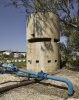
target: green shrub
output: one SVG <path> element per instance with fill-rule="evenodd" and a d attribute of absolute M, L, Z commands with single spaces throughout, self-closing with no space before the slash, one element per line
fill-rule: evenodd
<path fill-rule="evenodd" d="M 19 67 L 17 68 L 22 68 L 26 67 L 26 62 L 14 62 L 15 66 Z"/>
<path fill-rule="evenodd" d="M 67 54 L 63 51 L 61 51 L 61 61 L 62 65 L 61 65 L 63 68 L 63 64 L 66 68 L 70 69 L 68 68 L 73 67 L 79 66 L 79 56 L 77 54 L 73 55 L 74 54 L 71 55 Z"/>

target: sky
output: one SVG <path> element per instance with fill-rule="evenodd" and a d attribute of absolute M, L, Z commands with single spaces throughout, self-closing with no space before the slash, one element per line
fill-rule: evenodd
<path fill-rule="evenodd" d="M 22 52 L 26 52 L 26 14 L 24 9 L 22 9 L 22 14 L 19 9 L 15 9 L 17 8 L 11 6 L 5 7 L 3 6 L 5 5 L 0 4 L 0 51 L 5 50 L 9 50 Z M 61 40 L 61 42 L 64 42 L 65 41 L 65 37 L 62 37 Z"/>
<path fill-rule="evenodd" d="M 4 7 L 4 5 L 0 4 L 0 51 L 3 50 L 10 50 L 17 51 L 21 51 L 23 52 L 24 51 L 25 53 L 26 49 L 26 13 L 20 13 L 20 10 L 17 9 L 13 7 Z"/>

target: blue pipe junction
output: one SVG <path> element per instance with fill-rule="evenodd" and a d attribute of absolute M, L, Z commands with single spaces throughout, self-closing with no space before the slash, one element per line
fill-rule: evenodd
<path fill-rule="evenodd" d="M 0 66 L 4 68 L 5 68 L 7 69 L 0 70 L 0 72 L 1 74 L 6 73 L 12 73 L 12 72 L 16 73 L 16 75 L 23 77 L 36 78 L 49 79 L 62 82 L 66 83 L 68 86 L 68 95 L 71 95 L 69 96 L 73 95 L 74 91 L 73 90 L 73 85 L 69 79 L 57 76 L 50 75 L 43 72 L 43 71 L 36 73 L 38 72 L 35 72 L 23 69 L 18 68 L 13 64 L 0 63 Z"/>

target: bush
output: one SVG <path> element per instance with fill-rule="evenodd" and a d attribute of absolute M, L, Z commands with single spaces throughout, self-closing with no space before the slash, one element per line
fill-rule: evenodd
<path fill-rule="evenodd" d="M 26 62 L 16 62 L 14 63 L 16 67 L 17 65 L 18 68 L 22 68 L 26 67 Z"/>
<path fill-rule="evenodd" d="M 69 69 L 70 67 L 74 67 L 79 66 L 79 57 L 76 52 L 75 54 L 74 52 L 74 55 L 73 53 L 70 48 L 69 48 L 62 43 L 61 42 L 60 48 L 61 60 L 60 65 L 61 63 L 61 68 L 65 66 L 65 67 Z"/>

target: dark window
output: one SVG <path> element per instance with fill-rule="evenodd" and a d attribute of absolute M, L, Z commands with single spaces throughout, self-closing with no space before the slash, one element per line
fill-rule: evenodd
<path fill-rule="evenodd" d="M 57 60 L 54 61 L 57 62 Z"/>
<path fill-rule="evenodd" d="M 51 63 L 51 60 L 48 60 L 48 63 Z"/>
<path fill-rule="evenodd" d="M 28 60 L 29 63 L 32 64 L 32 60 Z"/>
<path fill-rule="evenodd" d="M 36 60 L 36 63 L 39 63 L 39 60 Z"/>
<path fill-rule="evenodd" d="M 54 42 L 59 42 L 59 39 L 54 39 Z"/>
<path fill-rule="evenodd" d="M 33 42 L 40 42 L 47 41 L 51 41 L 51 38 L 34 38 L 27 40 L 32 43 Z"/>

